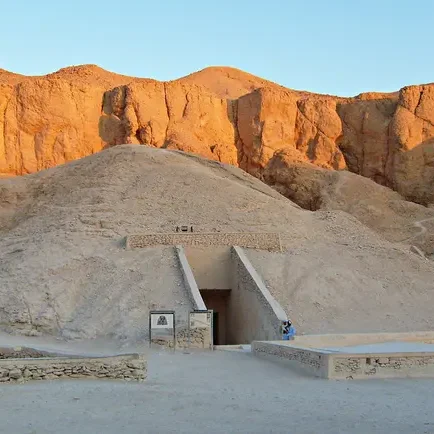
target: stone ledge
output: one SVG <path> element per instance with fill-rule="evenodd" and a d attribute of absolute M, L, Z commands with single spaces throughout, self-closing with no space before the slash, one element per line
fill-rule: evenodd
<path fill-rule="evenodd" d="M 309 349 L 294 347 L 290 345 L 274 341 L 254 341 L 252 344 L 252 354 L 256 356 L 263 357 L 273 360 L 278 360 L 290 363 L 291 367 L 301 370 L 308 374 L 316 377 L 329 378 L 329 363 L 327 355 L 322 354 L 321 352 Z"/>
<path fill-rule="evenodd" d="M 215 246 L 219 245 L 230 246 L 238 246 L 248 248 L 277 252 L 281 251 L 280 233 L 160 233 L 153 234 L 132 235 L 126 236 L 126 248 L 128 249 L 152 247 L 158 245 L 170 245 L 175 246 L 179 245 L 190 246 Z"/>
<path fill-rule="evenodd" d="M 147 364 L 145 359 L 141 356 L 137 354 L 127 354 L 107 357 L 65 357 L 6 359 L 0 360 L 0 383 L 11 382 L 21 382 L 35 380 L 76 379 L 82 378 L 91 379 L 114 379 L 128 381 L 144 381 L 147 376 Z"/>

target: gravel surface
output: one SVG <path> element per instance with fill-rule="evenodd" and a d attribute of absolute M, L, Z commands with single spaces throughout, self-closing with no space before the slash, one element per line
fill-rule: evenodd
<path fill-rule="evenodd" d="M 149 361 L 149 381 L 141 384 L 109 382 L 72 381 L 34 382 L 21 385 L 3 385 L 0 389 L 0 433 L 29 434 L 54 434 L 137 433 L 144 434 L 186 433 L 190 434 L 199 433 L 337 433 L 434 433 L 434 380 L 396 380 L 330 381 L 299 376 L 283 365 L 255 358 L 249 353 L 216 351 L 212 353 L 194 353 L 190 354 L 163 352 L 152 354 Z"/>

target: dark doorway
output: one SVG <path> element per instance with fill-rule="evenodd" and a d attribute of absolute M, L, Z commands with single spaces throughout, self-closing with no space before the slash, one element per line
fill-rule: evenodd
<path fill-rule="evenodd" d="M 229 290 L 213 290 L 201 289 L 200 292 L 207 308 L 208 309 L 213 310 L 213 333 L 214 345 L 227 345 L 227 308 L 231 291 Z"/>
<path fill-rule="evenodd" d="M 218 318 L 218 312 L 213 312 L 213 344 L 216 345 L 221 345 L 219 341 L 219 335 L 218 331 L 219 327 Z"/>

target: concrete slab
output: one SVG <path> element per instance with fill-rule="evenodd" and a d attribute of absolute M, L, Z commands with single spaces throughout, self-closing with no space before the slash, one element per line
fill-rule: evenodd
<path fill-rule="evenodd" d="M 340 335 L 324 335 L 321 340 L 321 336 L 301 336 L 292 341 L 252 342 L 252 351 L 254 355 L 265 357 L 286 362 L 288 365 L 314 376 L 331 379 L 397 378 L 422 377 L 434 378 L 434 332 L 416 332 L 412 335 L 411 333 L 396 334 Z"/>
<path fill-rule="evenodd" d="M 378 353 L 397 353 L 432 352 L 434 355 L 434 344 L 429 344 L 413 342 L 385 342 L 383 343 L 360 345 L 337 347 L 326 348 L 324 349 L 332 352 L 357 354 L 360 353 L 369 353 L 373 354 Z"/>
<path fill-rule="evenodd" d="M 239 351 L 249 353 L 251 352 L 251 345 L 215 345 L 214 348 L 215 350 L 226 351 Z"/>

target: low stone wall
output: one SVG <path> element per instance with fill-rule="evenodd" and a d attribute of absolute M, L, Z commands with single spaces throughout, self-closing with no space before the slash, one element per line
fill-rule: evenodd
<path fill-rule="evenodd" d="M 110 357 L 85 358 L 87 357 L 68 358 L 64 357 L 50 358 L 36 358 L 8 359 L 0 360 L 0 383 L 13 382 L 22 382 L 32 380 L 78 379 L 82 378 L 91 379 L 114 379 L 130 381 L 144 381 L 147 376 L 147 364 L 145 359 L 137 354 L 128 354 Z"/>
<path fill-rule="evenodd" d="M 190 246 L 215 246 L 219 245 L 228 246 L 238 246 L 248 248 L 272 251 L 273 252 L 281 252 L 280 234 L 276 233 L 173 233 L 130 235 L 126 237 L 126 249 L 143 248 L 159 245 L 171 245 L 175 246 L 179 245 Z"/>
<path fill-rule="evenodd" d="M 299 368 L 313 376 L 327 378 L 329 377 L 329 361 L 327 356 L 315 351 L 292 347 L 288 345 L 281 345 L 277 343 L 267 342 L 262 342 L 254 341 L 252 344 L 252 353 L 257 356 L 275 359 L 286 362 L 295 362 L 293 366 Z"/>
<path fill-rule="evenodd" d="M 299 368 L 314 376 L 330 379 L 358 379 L 381 378 L 434 378 L 434 351 L 420 352 L 393 352 L 383 353 L 377 352 L 353 353 L 342 351 L 338 352 L 334 350 L 307 348 L 302 347 L 296 336 L 295 341 L 286 342 L 282 341 L 268 342 L 256 341 L 252 343 L 252 351 L 254 355 L 290 363 L 292 367 Z"/>
<path fill-rule="evenodd" d="M 211 349 L 212 344 L 211 339 L 211 330 L 207 329 L 193 329 L 189 330 L 186 326 L 186 328 L 181 328 L 176 331 L 175 342 L 175 348 L 182 349 L 190 348 L 193 349 Z M 156 337 L 151 340 L 151 346 L 163 347 L 173 349 L 174 345 L 173 338 L 163 339 Z"/>
<path fill-rule="evenodd" d="M 328 378 L 339 379 L 355 379 L 378 378 L 434 378 L 434 353 L 386 353 L 384 354 L 329 355 L 330 370 Z"/>
<path fill-rule="evenodd" d="M 194 329 L 190 330 L 186 329 L 180 331 L 177 335 L 177 340 L 176 344 L 178 348 L 182 348 L 211 349 L 210 330 L 206 329 Z"/>

